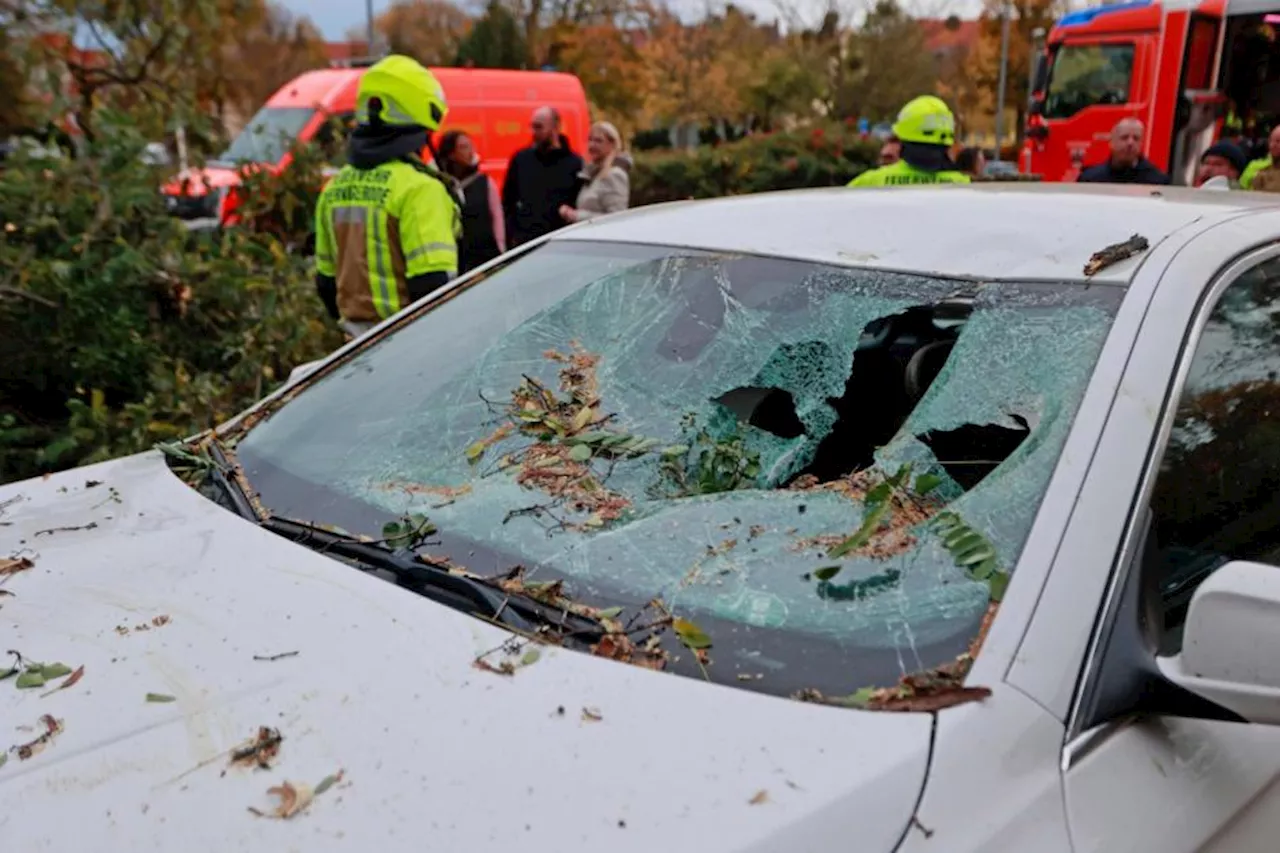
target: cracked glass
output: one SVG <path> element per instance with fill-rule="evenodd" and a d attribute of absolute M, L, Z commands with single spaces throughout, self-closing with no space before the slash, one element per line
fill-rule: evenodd
<path fill-rule="evenodd" d="M 991 591 L 933 524 L 939 513 L 954 513 L 990 546 L 992 570 L 1013 571 L 1123 293 L 1110 285 L 974 282 L 661 247 L 567 241 L 542 246 L 351 357 L 245 435 L 237 449 L 247 475 L 272 513 L 376 536 L 383 522 L 410 513 L 425 513 L 441 532 L 429 552 L 482 575 L 524 565 L 531 580 L 563 580 L 571 597 L 603 607 L 660 599 L 676 613 L 694 620 L 714 639 L 710 678 L 779 695 L 810 687 L 837 694 L 937 665 L 966 650 L 987 607 Z M 584 409 L 590 425 L 532 421 L 563 402 L 566 423 Z M 900 488 L 876 511 L 876 485 L 897 475 Z M 870 515 L 881 511 L 867 541 L 850 543 Z"/>

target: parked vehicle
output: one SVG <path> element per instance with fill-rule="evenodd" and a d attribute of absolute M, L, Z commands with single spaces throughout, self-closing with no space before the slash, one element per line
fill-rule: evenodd
<path fill-rule="evenodd" d="M 1201 155 L 1223 132 L 1228 114 L 1239 130 L 1260 125 L 1263 134 L 1280 116 L 1280 53 L 1274 48 L 1280 21 L 1280 3 L 1275 0 L 1142 0 L 1080 10 L 1064 16 L 1049 33 L 1032 104 L 1022 162 L 1024 171 L 1043 175 L 1046 181 L 1074 180 L 1083 168 L 1107 159 L 1109 130 L 1122 118 L 1135 116 L 1145 122 L 1145 156 L 1180 185 L 1192 184 Z"/>
<path fill-rule="evenodd" d="M 1260 194 L 1041 185 L 793 192 L 643 208 L 561 230 L 490 263 L 382 323 L 230 423 L 183 445 L 0 487 L 1 603 L 13 665 L 31 690 L 0 682 L 0 705 L 16 746 L 0 773 L 6 850 L 198 850 L 699 851 L 1185 852 L 1270 850 L 1280 798 L 1280 606 L 1275 415 L 1280 389 L 1280 205 Z"/>
<path fill-rule="evenodd" d="M 369 63 L 347 64 L 305 73 L 281 87 L 248 123 L 224 153 L 201 169 L 186 170 L 164 188 L 172 213 L 187 220 L 212 219 L 223 224 L 234 224 L 236 201 L 231 189 L 240 183 L 239 166 L 257 164 L 285 170 L 290 162 L 289 148 L 294 140 L 325 146 L 336 167 L 344 161 L 345 133 L 337 129 L 353 127 L 358 81 Z M 551 105 L 561 112 L 566 135 L 578 150 L 584 150 L 590 121 L 589 109 L 581 83 L 573 74 L 488 69 L 432 68 L 448 98 L 449 114 L 442 130 L 459 129 L 469 133 L 484 158 L 480 169 L 501 183 L 511 154 L 529 144 L 529 117 L 536 106 Z"/>

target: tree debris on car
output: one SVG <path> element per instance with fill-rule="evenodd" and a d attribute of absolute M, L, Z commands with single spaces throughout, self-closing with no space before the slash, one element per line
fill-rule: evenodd
<path fill-rule="evenodd" d="M 46 713 L 39 718 L 39 726 L 44 730 L 39 736 L 29 742 L 12 747 L 10 751 L 14 752 L 20 760 L 28 760 L 43 751 L 65 728 L 63 721 L 56 718 Z"/>
<path fill-rule="evenodd" d="M 254 807 L 247 808 L 251 813 L 259 817 L 278 819 L 290 819 L 304 810 L 314 801 L 315 797 L 326 792 L 332 786 L 342 781 L 345 772 L 340 769 L 337 773 L 329 775 L 313 788 L 308 784 L 285 781 L 279 785 L 270 787 L 267 792 L 278 800 L 276 806 L 269 811 L 263 811 Z"/>
<path fill-rule="evenodd" d="M 20 572 L 29 570 L 34 567 L 34 561 L 26 557 L 7 557 L 5 558 L 0 558 L 0 579 L 5 579 Z"/>
<path fill-rule="evenodd" d="M 1094 253 L 1083 267 L 1084 276 L 1091 277 L 1106 268 L 1147 250 L 1150 246 L 1147 239 L 1135 233 L 1125 241 L 1110 245 Z"/>
<path fill-rule="evenodd" d="M 259 769 L 271 769 L 273 761 L 278 755 L 283 739 L 282 734 L 276 729 L 264 726 L 259 728 L 255 736 L 243 745 L 232 750 L 230 756 L 229 767 L 255 767 Z"/>

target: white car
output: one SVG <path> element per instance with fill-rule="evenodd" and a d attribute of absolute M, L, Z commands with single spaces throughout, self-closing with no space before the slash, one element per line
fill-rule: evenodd
<path fill-rule="evenodd" d="M 569 228 L 504 258 L 402 312 L 226 426 L 186 444 L 0 488 L 0 618 L 4 621 L 0 716 L 13 747 L 0 771 L 0 843 L 5 851 L 691 851 L 1144 851 L 1273 851 L 1280 822 L 1280 205 L 1280 196 L 1167 189 L 1007 185 L 792 193 L 646 208 Z"/>

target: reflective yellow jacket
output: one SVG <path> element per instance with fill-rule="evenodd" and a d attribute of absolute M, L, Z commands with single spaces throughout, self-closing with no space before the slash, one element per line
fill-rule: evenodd
<path fill-rule="evenodd" d="M 374 323 L 393 315 L 410 302 L 407 280 L 428 273 L 443 272 L 451 277 L 457 270 L 457 240 L 461 232 L 460 211 L 445 179 L 432 165 L 393 160 L 367 170 L 345 165 L 321 193 L 316 212 L 316 272 L 336 279 L 338 308 L 344 320 Z"/>
<path fill-rule="evenodd" d="M 852 187 L 885 186 L 945 183 L 970 183 L 969 175 L 956 171 L 928 171 L 912 166 L 904 160 L 900 160 L 894 164 L 866 171 L 853 179 L 847 186 Z"/>

